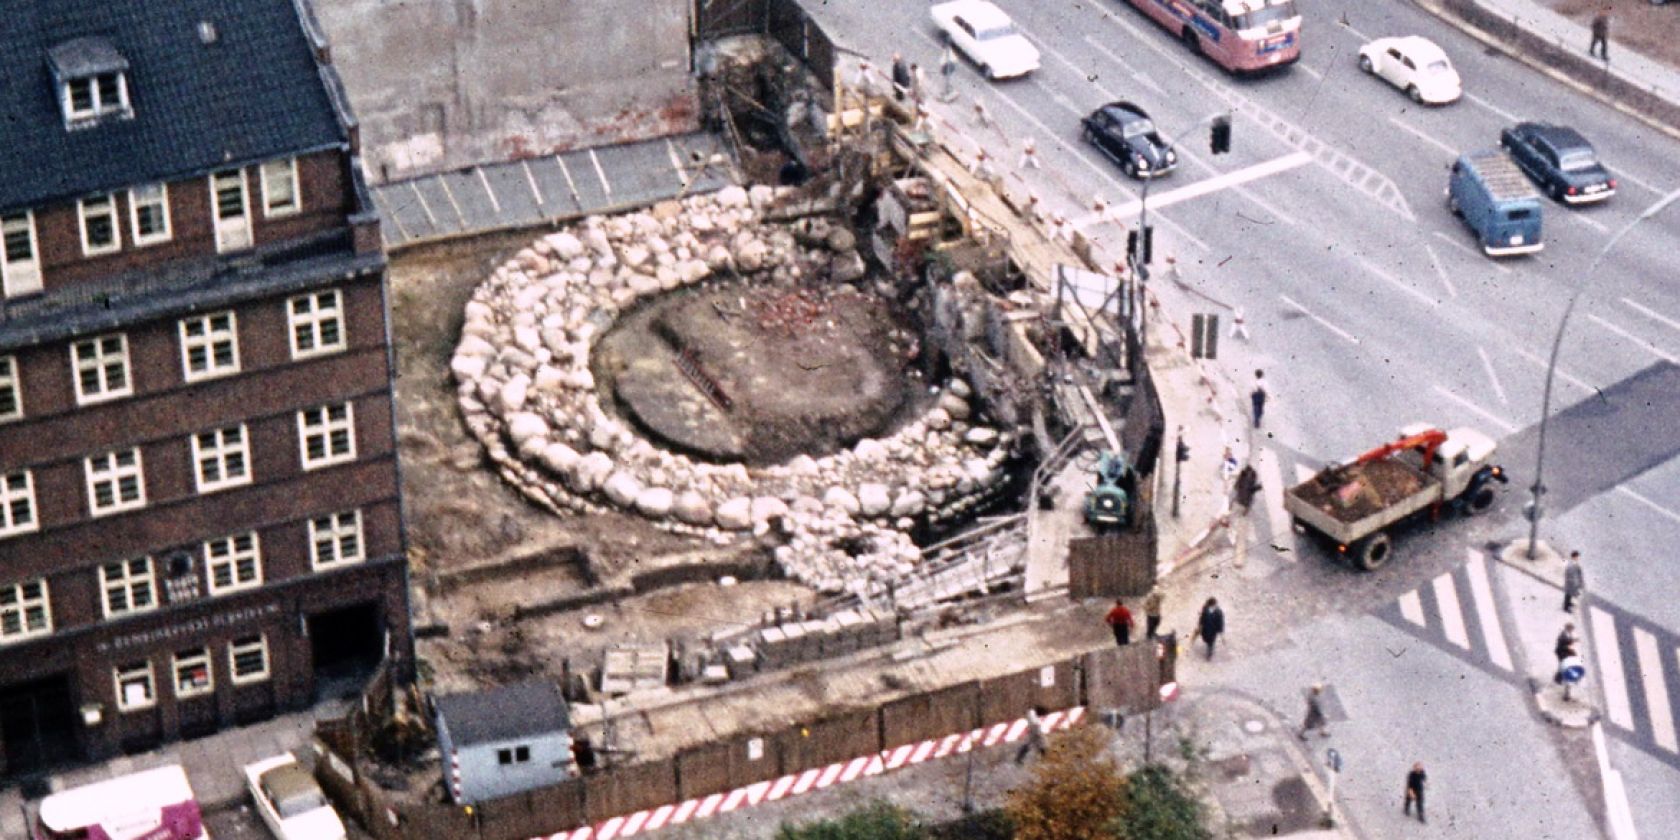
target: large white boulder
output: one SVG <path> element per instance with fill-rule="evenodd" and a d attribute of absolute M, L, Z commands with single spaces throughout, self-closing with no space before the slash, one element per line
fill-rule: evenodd
<path fill-rule="evenodd" d="M 826 491 L 823 497 L 823 502 L 826 506 L 844 511 L 847 515 L 857 515 L 861 510 L 861 503 L 857 496 L 847 489 L 839 486 L 833 486 Z"/>
<path fill-rule="evenodd" d="M 573 489 L 582 493 L 592 492 L 600 487 L 615 468 L 614 460 L 603 452 L 591 452 L 581 458 L 571 474 Z"/>
<path fill-rule="evenodd" d="M 529 376 L 522 373 L 512 376 L 502 387 L 498 396 L 500 409 L 505 416 L 521 411 L 525 405 L 531 380 Z"/>
<path fill-rule="evenodd" d="M 754 526 L 779 518 L 785 518 L 789 513 L 789 506 L 779 498 L 767 496 L 753 498 L 750 509 L 750 516 Z"/>
<path fill-rule="evenodd" d="M 451 360 L 451 370 L 457 381 L 465 383 L 475 381 L 483 375 L 490 359 L 486 356 L 467 355 L 457 352 Z"/>
<path fill-rule="evenodd" d="M 508 434 L 516 446 L 520 445 L 529 439 L 548 436 L 549 432 L 548 424 L 541 415 L 529 412 L 517 412 L 508 417 Z"/>
<path fill-rule="evenodd" d="M 540 457 L 541 462 L 550 470 L 559 475 L 565 475 L 576 466 L 580 459 L 580 455 L 571 447 L 564 443 L 556 442 L 550 442 L 543 450 Z"/>
<path fill-rule="evenodd" d="M 751 512 L 752 500 L 746 497 L 735 497 L 719 505 L 715 512 L 715 520 L 718 527 L 728 530 L 744 530 L 750 528 L 753 523 Z"/>
<path fill-rule="evenodd" d="M 912 489 L 903 491 L 893 502 L 889 514 L 894 517 L 907 517 L 919 515 L 924 510 L 926 503 L 926 497 L 922 492 Z"/>
<path fill-rule="evenodd" d="M 714 198 L 717 205 L 727 208 L 743 208 L 748 206 L 750 201 L 749 194 L 746 189 L 736 185 L 731 185 L 717 192 Z"/>
<path fill-rule="evenodd" d="M 677 495 L 673 504 L 673 511 L 677 519 L 687 524 L 699 526 L 706 526 L 712 524 L 713 520 L 712 508 L 706 497 L 695 491 L 689 490 Z"/>
<path fill-rule="evenodd" d="M 619 471 L 613 473 L 605 482 L 602 487 L 603 493 L 613 502 L 621 507 L 631 507 L 644 489 L 642 484 L 636 476 L 626 471 Z"/>
<path fill-rule="evenodd" d="M 865 483 L 860 486 L 858 492 L 858 498 L 861 514 L 865 516 L 879 516 L 888 512 L 891 506 L 890 490 L 887 485 L 878 483 Z"/>
<path fill-rule="evenodd" d="M 563 260 L 569 261 L 585 254 L 585 244 L 573 234 L 569 232 L 562 231 L 545 236 L 544 240 L 550 245 L 556 256 Z"/>
<path fill-rule="evenodd" d="M 670 489 L 662 487 L 651 487 L 645 489 L 635 498 L 634 505 L 638 512 L 650 518 L 664 518 L 672 512 L 674 504 L 674 494 Z"/>

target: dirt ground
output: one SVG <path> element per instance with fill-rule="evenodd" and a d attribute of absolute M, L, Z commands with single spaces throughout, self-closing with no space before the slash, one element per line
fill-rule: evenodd
<path fill-rule="evenodd" d="M 1586 27 L 1590 26 L 1593 15 L 1606 6 L 1611 6 L 1610 53 L 1613 65 L 1618 46 L 1628 48 L 1649 58 L 1662 61 L 1673 67 L 1680 68 L 1680 0 L 1671 0 L 1667 5 L 1655 6 L 1644 0 L 1536 0 L 1542 5 Z M 1579 47 L 1584 53 L 1589 43 L 1583 41 Z"/>

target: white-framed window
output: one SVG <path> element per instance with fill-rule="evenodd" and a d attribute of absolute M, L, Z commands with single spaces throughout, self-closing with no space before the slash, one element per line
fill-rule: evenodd
<path fill-rule="evenodd" d="M 91 514 L 96 517 L 141 508 L 146 504 L 142 457 L 138 447 L 93 455 L 86 458 L 85 465 Z"/>
<path fill-rule="evenodd" d="M 135 187 L 128 191 L 132 239 L 136 246 L 144 246 L 168 241 L 171 237 L 170 219 L 167 184 L 158 183 Z"/>
<path fill-rule="evenodd" d="M 152 668 L 150 661 L 142 660 L 114 667 L 114 676 L 116 689 L 117 707 L 120 711 L 129 712 L 146 709 L 155 705 L 156 695 Z"/>
<path fill-rule="evenodd" d="M 23 416 L 23 408 L 20 379 L 18 364 L 15 356 L 0 356 L 0 423 L 18 419 Z"/>
<path fill-rule="evenodd" d="M 121 248 L 120 231 L 117 222 L 116 203 L 113 194 L 100 196 L 79 201 L 82 244 L 84 255 L 92 256 L 114 252 Z"/>
<path fill-rule="evenodd" d="M 42 285 L 38 250 L 32 212 L 23 211 L 0 215 L 0 296 L 14 297 L 41 291 Z"/>
<path fill-rule="evenodd" d="M 304 470 L 311 470 L 355 459 L 353 406 L 347 403 L 304 409 L 298 413 L 302 464 Z"/>
<path fill-rule="evenodd" d="M 188 698 L 212 693 L 214 686 L 210 654 L 208 647 L 199 647 L 176 652 L 173 657 L 172 667 L 175 697 L 180 698 Z"/>
<path fill-rule="evenodd" d="M 292 357 L 299 359 L 345 350 L 346 342 L 341 294 L 338 290 L 328 290 L 290 298 L 288 304 Z"/>
<path fill-rule="evenodd" d="M 264 213 L 265 217 L 276 217 L 296 214 L 301 208 L 296 161 L 295 159 L 265 162 L 260 167 L 260 179 L 262 184 Z"/>
<path fill-rule="evenodd" d="M 132 383 L 129 373 L 128 349 L 125 334 L 117 333 L 72 342 L 71 349 L 78 405 L 85 405 L 126 396 L 132 394 Z"/>
<path fill-rule="evenodd" d="M 236 316 L 232 310 L 182 319 L 179 324 L 183 361 L 184 378 L 190 383 L 239 372 L 240 365 L 238 349 Z"/>
<path fill-rule="evenodd" d="M 359 562 L 365 559 L 364 553 L 361 515 L 359 509 L 311 519 L 309 527 L 312 563 L 316 570 Z"/>
<path fill-rule="evenodd" d="M 103 564 L 100 569 L 100 574 L 104 613 L 106 618 L 153 610 L 158 606 L 152 562 L 148 556 Z"/>
<path fill-rule="evenodd" d="M 260 586 L 262 582 L 262 573 L 259 540 L 255 532 L 241 534 L 208 541 L 204 544 L 204 551 L 210 591 L 213 596 Z"/>
<path fill-rule="evenodd" d="M 252 478 L 249 462 L 249 442 L 246 426 L 238 425 L 192 435 L 191 442 L 197 491 L 202 494 L 231 487 L 249 484 Z"/>
<path fill-rule="evenodd" d="M 39 527 L 33 491 L 32 474 L 27 470 L 18 470 L 8 473 L 0 473 L 0 538 L 33 531 Z"/>
<path fill-rule="evenodd" d="M 211 192 L 211 206 L 215 224 L 217 248 L 218 253 L 247 249 L 255 245 L 251 223 L 245 173 L 244 169 L 233 169 L 214 173 L 210 176 Z"/>
<path fill-rule="evenodd" d="M 261 633 L 234 639 L 229 646 L 229 663 L 232 682 L 239 685 L 262 681 L 269 678 L 268 648 L 265 637 Z"/>
<path fill-rule="evenodd" d="M 30 581 L 0 586 L 0 645 L 7 644 L 52 633 L 52 624 L 47 583 L 43 578 Z"/>
<path fill-rule="evenodd" d="M 67 122 L 84 121 L 103 114 L 125 112 L 129 110 L 125 75 L 119 72 L 111 72 L 69 79 L 64 82 L 63 103 Z"/>

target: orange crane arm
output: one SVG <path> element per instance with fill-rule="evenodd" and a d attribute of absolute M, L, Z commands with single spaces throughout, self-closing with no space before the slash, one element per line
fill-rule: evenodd
<path fill-rule="evenodd" d="M 1438 429 L 1431 429 L 1421 433 L 1403 437 L 1375 448 L 1359 456 L 1356 460 L 1356 464 L 1365 464 L 1385 459 L 1401 451 L 1421 447 L 1423 451 L 1423 464 L 1426 468 L 1432 464 L 1436 449 L 1447 440 L 1446 433 Z"/>

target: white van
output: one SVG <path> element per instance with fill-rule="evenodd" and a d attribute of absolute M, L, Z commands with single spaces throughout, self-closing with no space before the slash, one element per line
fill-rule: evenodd
<path fill-rule="evenodd" d="M 182 766 L 168 765 L 55 793 L 40 800 L 32 827 L 32 840 L 210 840 L 204 829 L 199 806 Z"/>

